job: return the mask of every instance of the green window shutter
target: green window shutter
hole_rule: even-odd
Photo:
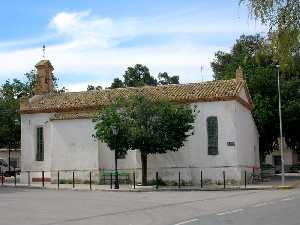
[[[218,153],[218,122],[217,117],[213,116],[207,118],[207,127],[208,145],[208,155],[217,155]]]

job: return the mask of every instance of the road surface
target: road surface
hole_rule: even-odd
[[[183,192],[145,192],[141,193],[119,192],[83,191],[61,190],[48,190],[13,188],[0,187],[0,225],[97,225],[198,225],[229,225],[300,225],[300,189],[291,190],[255,191],[219,191],[215,192],[211,191]]]

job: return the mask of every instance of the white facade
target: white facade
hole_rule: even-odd
[[[190,136],[183,147],[177,152],[170,152],[165,154],[148,156],[148,180],[153,179],[156,171],[158,171],[162,179],[171,180],[176,180],[178,175],[178,171],[181,172],[183,180],[199,183],[200,179],[200,172],[202,169],[204,179],[217,180],[222,180],[222,172],[226,171],[226,177],[231,179],[240,180],[243,176],[244,170],[251,171],[253,167],[259,167],[259,136],[250,110],[235,100],[223,101],[201,102],[191,104],[192,108],[196,107],[200,111],[197,115],[195,122],[194,135]],[[21,114],[21,123],[22,135],[21,139],[22,159],[22,171],[46,171],[44,176],[56,179],[54,170],[90,170],[95,169],[106,170],[110,170],[114,169],[114,152],[110,151],[106,144],[98,142],[93,136],[94,132],[94,125],[91,119],[50,120],[52,113],[41,113],[37,114]],[[208,155],[206,119],[211,116],[216,116],[218,120],[218,155]],[[137,180],[140,180],[141,167],[139,151],[129,151],[125,159],[119,159],[119,168],[131,172],[135,171],[137,174]],[[44,127],[44,161],[35,161],[36,147],[36,131],[38,127]],[[243,89],[241,90],[241,98],[247,99]],[[35,172],[32,176],[40,176],[40,172]],[[27,183],[27,177],[23,177],[23,181]]]

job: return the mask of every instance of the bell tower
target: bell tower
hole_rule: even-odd
[[[37,78],[35,86],[33,92],[34,90],[34,95],[42,95],[46,93],[50,92],[54,90],[53,77],[52,71],[54,70],[54,69],[49,60],[42,60],[35,65],[35,66],[37,70]]]

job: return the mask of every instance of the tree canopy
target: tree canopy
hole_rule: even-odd
[[[158,83],[162,85],[175,84],[179,84],[179,76],[169,76],[167,72],[162,72],[164,73],[159,73],[158,76],[159,81]]]
[[[245,73],[249,89],[254,105],[253,115],[260,134],[260,148],[263,153],[267,153],[272,151],[278,147],[279,127],[278,104],[278,95],[277,86],[276,67],[272,59],[273,55],[271,44],[269,40],[258,35],[252,35],[248,36],[242,35],[236,42],[229,53],[220,51],[215,54],[215,59],[211,64],[214,74],[214,79],[230,79],[234,78],[236,68],[241,65]],[[300,118],[298,115],[300,108],[300,75],[300,66],[283,73],[281,70],[281,86],[283,129],[288,146],[296,150],[300,150],[300,132],[297,131],[300,126]],[[300,63],[299,56],[295,55],[293,59],[298,64]]]
[[[240,0],[240,3],[247,5],[252,16],[261,21],[261,22],[269,27],[269,36],[273,53],[272,57],[274,62],[279,62],[281,66],[282,70],[287,70],[293,66],[294,57],[297,52],[299,48],[300,32],[300,0]]]
[[[129,143],[130,127],[130,119],[128,116],[127,112],[124,107],[125,106],[120,107],[119,100],[116,100],[114,104],[104,108],[99,112],[94,120],[97,122],[95,126],[96,134],[95,134],[98,139],[104,142],[108,145],[111,150],[115,150],[119,152],[122,152],[126,154],[127,151],[130,147]],[[114,126],[116,130],[117,128],[117,133],[115,138],[112,129]]]
[[[159,85],[174,84],[178,84],[179,82],[179,76],[169,76],[167,72],[159,73],[158,76],[159,81],[152,76],[149,71],[148,67],[141,64],[137,64],[133,67],[128,67],[124,74],[123,75],[124,81],[118,78],[115,78],[110,88],[113,89],[113,88],[128,87],[136,87],[148,85],[153,86]]]
[[[145,186],[147,182],[147,158],[148,154],[160,154],[165,153],[168,151],[176,151],[181,147],[182,147],[187,137],[191,135],[191,130],[193,129],[194,117],[192,110],[189,107],[176,105],[176,104],[164,101],[152,101],[140,96],[134,96],[128,99],[123,99],[121,104],[112,105],[105,108],[100,111],[95,119],[96,123],[96,137],[100,140],[104,141],[113,150],[117,150],[121,149],[122,151],[131,150],[140,150],[141,154],[142,172],[142,182]],[[117,126],[120,132],[118,134],[117,144],[114,143],[115,138],[111,129],[112,125]]]
[[[19,108],[19,103],[17,97],[23,92],[26,87],[23,83],[16,79],[15,78],[12,82],[8,80],[1,86],[0,91],[0,125],[1,123],[0,132],[0,147],[13,148],[17,148],[20,144],[20,118],[17,112],[18,106]]]
[[[112,83],[110,88],[112,89],[116,88],[120,88],[124,87],[124,85],[123,81],[118,78],[114,78],[113,83]]]
[[[133,67],[128,67],[123,76],[124,78],[124,82],[125,86],[131,87],[135,87],[147,85],[151,85],[153,86],[157,85],[157,81],[150,73],[148,67],[145,66],[140,64],[137,64]]]
[[[88,85],[87,87],[87,91],[96,90],[102,90],[102,86],[98,86]]]
[[[23,82],[17,79],[7,80],[1,85],[0,90],[0,148],[16,148],[20,147],[21,127],[20,120],[20,116],[18,112],[19,106],[19,100],[18,98],[22,95],[33,96],[33,88],[35,84],[37,75],[36,70],[33,70],[28,73],[24,73],[25,79]],[[54,85],[57,87],[57,78],[53,76]],[[57,92],[63,92],[66,88],[62,88]]]

